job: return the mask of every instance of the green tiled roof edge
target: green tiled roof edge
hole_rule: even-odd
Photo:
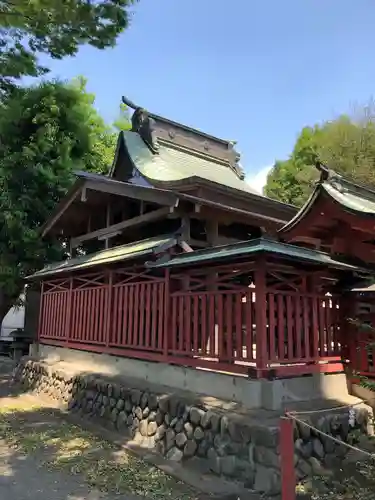
[[[345,188],[342,190],[336,187],[333,182],[325,182],[321,185],[325,190],[329,196],[330,196],[336,201],[344,206],[350,210],[363,213],[369,215],[375,215],[375,197],[373,201],[368,199],[360,196],[356,193],[354,189],[352,190]]]
[[[153,154],[145,144],[141,138],[136,132],[122,132],[122,137],[134,165],[145,178],[151,182],[169,183],[180,182],[192,178],[201,178],[208,181],[246,193],[261,196],[256,190],[252,189],[250,185],[244,180],[239,179],[234,171],[228,166],[223,165],[207,158],[202,158],[174,148],[161,145],[159,150],[159,154]]]
[[[173,258],[168,262],[150,264],[151,267],[172,267],[198,263],[208,261],[213,261],[225,258],[244,255],[249,255],[261,252],[268,252],[316,263],[330,265],[333,267],[351,270],[359,270],[359,267],[332,259],[329,255],[322,252],[305,249],[280,242],[263,239],[257,239],[255,240],[217,247],[207,250],[198,251],[186,254]]]
[[[37,279],[37,278],[76,270],[129,259],[148,255],[152,253],[161,246],[174,241],[173,236],[152,238],[104,250],[90,254],[51,264],[29,276],[25,279]]]

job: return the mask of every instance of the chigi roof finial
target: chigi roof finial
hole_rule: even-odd
[[[123,96],[122,101],[126,106],[134,110],[134,112],[131,118],[132,124],[132,131],[138,133],[153,152],[157,153],[159,148],[154,130],[154,120],[150,117],[148,112],[143,108],[134,104],[131,100]]]
[[[325,181],[329,179],[331,173],[329,168],[328,167],[318,160],[315,165],[316,169],[320,172],[321,176],[320,179],[321,181]]]

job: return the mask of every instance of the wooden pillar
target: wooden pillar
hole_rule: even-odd
[[[312,325],[310,329],[312,336],[310,350],[310,352],[317,362],[320,358],[319,347],[320,338],[319,333],[319,309],[320,305],[319,292],[319,276],[313,275],[307,278],[307,289],[310,293],[314,295],[311,300],[312,304],[311,319],[311,323]]]
[[[256,366],[258,371],[262,371],[266,370],[268,361],[267,348],[267,308],[266,285],[266,262],[264,258],[259,258],[256,263],[255,274],[255,312],[256,318],[255,317],[256,332]]]
[[[43,320],[44,312],[44,283],[42,280],[41,286],[40,299],[39,311],[38,326],[37,337],[37,341],[39,344],[42,331]]]
[[[170,342],[170,336],[171,332],[170,323],[170,273],[169,269],[165,269],[165,278],[164,301],[164,325],[163,352],[166,362],[168,359],[168,354]],[[172,333],[175,334],[175,332]]]
[[[294,461],[295,452],[294,449],[294,421],[286,416],[280,418],[280,454],[281,476],[281,495],[282,500],[296,500],[296,475]]]
[[[340,320],[340,340],[343,360],[349,362],[350,369],[358,369],[358,361],[359,347],[358,343],[359,337],[359,333],[357,327],[348,321],[348,318],[356,319],[355,316],[356,305],[358,300],[356,295],[354,293],[344,292],[340,298],[339,310]]]
[[[219,345],[218,318],[217,301],[215,298],[215,305],[214,310],[215,318],[214,325],[215,331],[208,331],[206,348],[208,352],[212,355],[219,355]],[[206,223],[206,234],[209,247],[212,247],[218,245],[219,238],[218,237],[218,220],[207,220]],[[217,273],[211,271],[208,276],[208,290],[214,292],[217,290]]]
[[[66,343],[68,343],[70,338],[71,338],[71,320],[72,316],[73,300],[73,277],[70,277],[69,282],[69,288],[67,304],[67,309],[65,317],[65,339]]]
[[[107,205],[106,218],[106,228],[108,228],[111,224],[111,207],[109,201]],[[107,236],[104,241],[105,247],[105,249],[107,249],[111,246],[110,244],[110,240]]]
[[[102,314],[104,314],[104,337],[105,345],[108,349],[110,342],[111,338],[111,334],[113,327],[113,321],[114,317],[113,312],[112,296],[113,286],[112,288],[113,280],[113,271],[108,269],[107,273],[108,281],[106,289],[106,298],[104,302],[105,306],[105,311],[102,311]]]

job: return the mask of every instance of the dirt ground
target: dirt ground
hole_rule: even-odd
[[[47,407],[34,396],[16,393],[10,384],[13,365],[4,359],[0,359],[0,498],[10,500],[132,500],[143,498],[158,500],[191,500],[200,498],[199,492],[130,454],[99,438],[81,428],[66,421],[57,409]]]
[[[11,361],[0,357],[0,499],[15,500],[207,500],[261,500],[261,495],[249,492],[245,495],[211,496],[203,493],[128,452],[111,441],[100,438],[101,434],[88,431],[80,425],[73,423],[52,403],[30,394],[19,392],[10,384],[14,366]],[[332,467],[332,477],[316,477],[297,487],[297,500],[373,500],[375,496],[375,456],[373,443],[368,451],[374,454],[374,458],[363,463],[361,453],[347,457],[345,466]],[[271,500],[281,500],[278,496]]]

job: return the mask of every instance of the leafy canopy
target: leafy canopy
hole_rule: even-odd
[[[300,206],[306,201],[311,192],[318,177],[318,173],[314,166],[317,160],[322,162],[345,177],[366,185],[375,186],[375,117],[372,104],[362,110],[355,116],[343,115],[334,120],[312,127],[305,127],[300,133],[290,157],[284,161],[276,161],[273,169],[268,176],[265,192],[268,196],[284,202]]]
[[[68,85],[58,81],[42,83],[33,87],[21,89],[6,98],[0,117],[0,209],[0,318],[6,312],[22,288],[23,278],[48,262],[61,259],[61,246],[41,240],[38,229],[45,221],[72,183],[74,170],[82,169],[106,174],[112,162],[116,136],[112,128],[106,125],[93,106],[94,96],[86,92],[84,79],[80,78]]]
[[[130,18],[130,8],[137,0],[0,0],[0,91],[8,91],[12,89],[15,82],[24,76],[36,77],[47,72],[47,68],[39,64],[38,55],[45,54],[56,59],[75,55],[81,45],[88,44],[100,49],[114,46],[119,35],[128,27]]]

